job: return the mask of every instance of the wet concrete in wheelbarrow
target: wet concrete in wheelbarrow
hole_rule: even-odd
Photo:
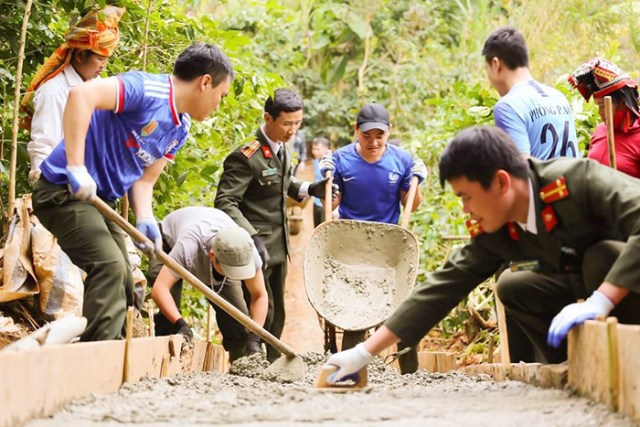
[[[29,427],[88,426],[199,426],[204,425],[263,426],[426,426],[550,426],[633,426],[633,422],[619,414],[610,413],[603,405],[597,405],[566,390],[541,389],[518,382],[494,382],[487,376],[472,378],[457,372],[431,374],[425,371],[403,376],[377,359],[369,367],[369,384],[365,390],[342,393],[323,392],[313,388],[318,370],[327,357],[314,353],[302,354],[306,364],[306,376],[298,381],[284,384],[266,380],[263,373],[268,364],[261,354],[238,360],[229,375],[214,372],[182,374],[162,379],[147,379],[135,384],[126,384],[116,393],[104,396],[91,396],[69,404],[54,416],[32,421]]]

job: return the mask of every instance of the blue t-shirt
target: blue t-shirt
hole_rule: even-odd
[[[134,183],[142,176],[144,169],[162,158],[172,161],[176,153],[185,143],[191,123],[188,113],[178,114],[176,110],[173,85],[170,74],[159,75],[140,72],[128,72],[117,77],[117,98],[115,110],[96,110],[92,115],[85,143],[85,165],[89,173],[97,183],[97,194],[103,199],[114,200],[124,195]],[[67,161],[64,139],[41,165],[42,175],[46,180],[54,184],[63,185],[68,183],[66,171]]]
[[[372,164],[365,161],[356,150],[356,142],[341,148],[334,153],[334,160],[336,168],[334,175],[334,181],[339,187],[341,194],[339,213],[340,218],[347,219],[374,221],[393,224],[397,224],[400,213],[400,192],[409,190],[411,175],[412,157],[406,150],[390,144],[386,144],[386,149],[381,159],[377,162]]]
[[[572,109],[565,96],[557,90],[539,83],[533,80],[515,84],[508,93],[497,102],[494,108],[495,125],[509,134],[520,151],[542,160],[563,156],[570,157],[580,157],[577,147],[577,141],[575,124]]]

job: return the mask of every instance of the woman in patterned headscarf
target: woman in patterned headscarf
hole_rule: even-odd
[[[38,71],[31,82],[22,101],[23,110],[26,114],[25,125],[31,132],[31,140],[27,146],[31,162],[30,179],[35,180],[39,175],[40,164],[63,138],[62,127],[62,116],[70,88],[88,80],[96,78],[105,69],[108,57],[112,55],[120,37],[118,24],[125,11],[123,7],[107,6],[103,10],[89,12],[65,33],[65,41],[45,62]]]
[[[581,65],[569,78],[570,84],[577,89],[588,102],[592,95],[595,102],[598,106],[603,123],[598,125],[592,136],[587,157],[609,166],[607,138],[604,110],[604,96],[611,96],[613,105],[613,121],[617,169],[629,175],[640,178],[640,110],[638,99],[637,83],[614,64],[603,59],[595,58]]]

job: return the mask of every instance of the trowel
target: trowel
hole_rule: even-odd
[[[294,352],[290,347],[270,333],[230,303],[224,299],[203,283],[193,274],[161,250],[156,250],[155,255],[161,262],[207,297],[212,303],[219,307],[244,326],[283,354],[280,358],[273,362],[265,371],[279,382],[291,382],[303,378],[305,373],[305,364],[301,357]],[[132,237],[136,241],[150,245],[154,245],[151,241],[125,219],[119,215],[108,205],[98,197],[92,197],[91,202],[104,216],[113,221]]]
[[[314,387],[320,391],[343,392],[356,391],[361,390],[367,386],[368,379],[366,366],[359,371],[353,374],[348,375],[337,382],[332,384],[327,381],[327,377],[338,369],[338,367],[334,365],[329,365],[325,364],[321,368],[315,383]]]

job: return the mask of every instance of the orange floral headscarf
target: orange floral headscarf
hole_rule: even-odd
[[[70,62],[76,50],[88,50],[103,56],[111,56],[119,41],[120,35],[118,29],[118,24],[126,10],[120,7],[108,6],[99,11],[91,11],[65,33],[65,43],[58,47],[39,69],[30,84],[21,103],[23,109],[28,115],[27,122],[33,114],[33,106],[32,102],[35,91],[43,84],[63,71]]]

